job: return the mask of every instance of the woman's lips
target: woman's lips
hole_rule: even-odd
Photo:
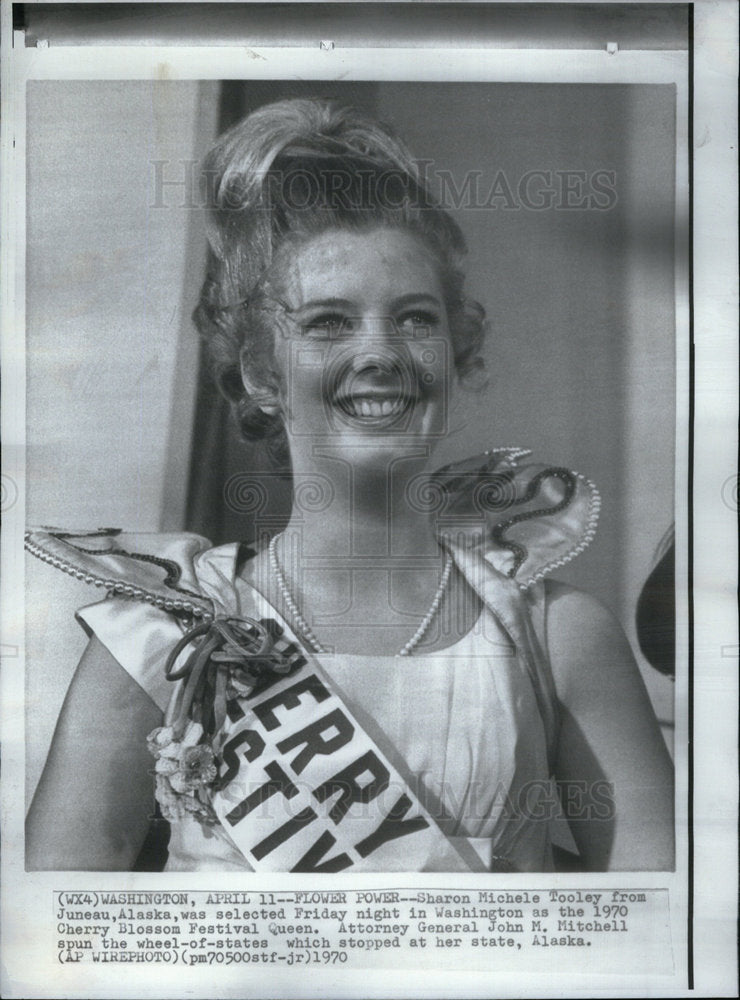
[[[401,423],[404,417],[410,413],[423,397],[422,387],[411,359],[395,351],[385,350],[358,355],[356,351],[336,359],[331,369],[326,387],[326,399],[337,414],[350,423],[384,427]]]
[[[380,400],[370,397],[353,397],[342,402],[343,410],[355,417],[379,417],[393,415],[402,412],[406,404],[403,399],[397,398],[393,400],[387,399]]]

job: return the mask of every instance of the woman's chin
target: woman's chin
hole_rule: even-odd
[[[319,420],[301,422],[297,420],[294,425],[302,427],[300,433],[288,431],[291,453],[294,466],[314,463],[323,456],[334,461],[338,459],[348,462],[359,472],[364,471],[374,474],[386,471],[399,456],[429,457],[443,436],[444,421],[440,407],[421,403],[416,404],[383,412],[376,407],[352,410],[334,407]]]
[[[424,422],[414,422],[401,427],[396,423],[386,423],[360,420],[342,428],[341,432],[329,436],[328,441],[330,447],[334,445],[352,456],[354,465],[364,465],[374,460],[373,456],[383,455],[385,460],[394,459],[400,455],[425,453],[430,454],[437,445],[441,435]]]

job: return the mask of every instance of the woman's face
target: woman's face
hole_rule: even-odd
[[[381,228],[367,232],[327,231],[292,251],[279,270],[273,296],[286,305],[285,321],[277,323],[275,358],[284,386],[282,403],[293,462],[304,452],[308,456],[318,441],[358,466],[414,450],[428,454],[444,431],[453,364],[447,313],[434,259],[421,241],[408,231]]]

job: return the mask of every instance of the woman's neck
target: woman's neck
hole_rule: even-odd
[[[388,462],[352,462],[321,445],[302,463],[293,455],[293,507],[287,528],[251,563],[248,580],[295,626],[294,606],[325,649],[393,655],[405,646],[433,607],[437,609],[415,650],[442,648],[468,632],[480,612],[479,602],[455,568],[446,570],[449,557],[438,543],[433,519],[425,505],[425,455],[418,450],[399,455],[399,448],[389,449]]]
[[[386,465],[368,471],[343,463],[330,462],[316,464],[309,470],[294,469],[294,497],[291,515],[285,534],[292,539],[300,538],[301,549],[308,558],[331,556],[343,562],[376,558],[402,563],[410,557],[435,556],[439,551],[433,522],[421,499],[424,490],[419,488],[425,477],[418,459],[412,464],[407,460],[389,459]]]

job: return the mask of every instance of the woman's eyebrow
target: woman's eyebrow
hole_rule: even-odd
[[[327,309],[335,308],[336,309],[352,309],[356,307],[350,300],[338,297],[329,297],[322,299],[315,299],[299,304],[294,311],[297,313],[318,308]]]
[[[358,312],[357,304],[351,300],[340,297],[329,297],[320,299],[312,299],[299,305],[294,309],[294,313],[301,313],[318,309],[339,309]],[[409,305],[427,302],[441,309],[442,305],[440,300],[435,296],[426,292],[413,292],[406,293],[391,301],[390,306],[390,311],[396,311]]]
[[[392,307],[394,311],[405,307],[411,304],[417,304],[421,302],[427,302],[435,305],[438,309],[442,309],[442,302],[435,296],[426,292],[421,292],[417,293],[407,293],[392,301]]]

